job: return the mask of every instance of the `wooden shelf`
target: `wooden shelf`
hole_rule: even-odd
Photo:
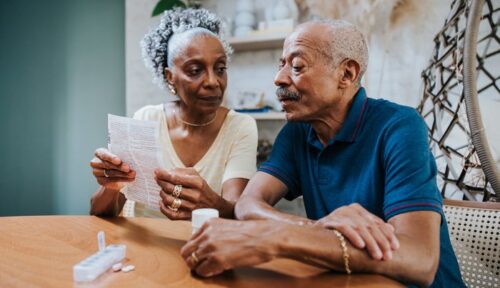
[[[228,39],[229,44],[231,45],[235,52],[251,51],[267,49],[281,49],[287,34],[283,33],[273,33],[275,34],[261,35],[253,35],[241,37],[233,37]]]
[[[252,117],[257,120],[286,120],[284,112],[264,112],[260,113],[244,113],[249,115]]]

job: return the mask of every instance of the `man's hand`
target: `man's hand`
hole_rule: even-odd
[[[181,254],[190,268],[202,277],[209,277],[223,272],[223,271],[237,267],[257,265],[272,260],[277,254],[277,249],[273,242],[276,235],[271,235],[275,229],[277,224],[272,221],[238,221],[216,218],[209,221],[204,224],[199,231],[192,236],[181,250]]]
[[[361,249],[366,249],[372,258],[378,260],[388,260],[392,259],[392,251],[399,248],[399,242],[395,235],[394,227],[366,210],[360,205],[355,203],[350,205],[341,207],[335,210],[328,215],[316,222],[315,225],[319,225],[325,228],[332,229],[336,229],[346,237],[354,247]]]

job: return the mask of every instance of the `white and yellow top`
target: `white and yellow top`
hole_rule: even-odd
[[[213,190],[221,194],[223,183],[230,179],[239,178],[250,179],[256,171],[256,156],[258,136],[256,123],[253,118],[247,115],[230,110],[225,119],[215,140],[202,158],[193,167]],[[187,168],[180,159],[175,150],[169,135],[164,108],[164,104],[146,106],[138,110],[133,117],[135,119],[153,121],[160,121],[160,141],[162,142],[164,167],[167,169],[182,168]],[[142,204],[127,200],[123,210],[123,216],[150,217],[165,217],[161,212],[150,209]]]

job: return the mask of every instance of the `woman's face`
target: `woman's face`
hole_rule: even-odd
[[[173,66],[165,69],[167,81],[174,86],[182,102],[191,109],[199,110],[202,113],[209,113],[214,111],[221,105],[227,84],[226,62],[227,58],[222,45],[218,39],[212,36],[202,34],[193,37],[183,49],[182,47],[173,60]]]

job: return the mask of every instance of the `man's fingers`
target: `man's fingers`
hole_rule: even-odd
[[[392,259],[392,251],[390,241],[381,230],[379,225],[375,225],[373,226],[369,226],[368,229],[373,237],[377,243],[378,247],[381,251],[384,260],[388,260]]]
[[[368,225],[377,225],[379,229],[374,228],[374,230],[378,231],[383,234],[389,243],[391,250],[395,250],[399,248],[399,242],[395,235],[393,226],[383,221],[382,219],[366,210],[366,209],[359,205],[354,205],[354,208],[358,211],[359,215],[372,224]],[[386,243],[386,240],[380,240],[385,243]],[[385,249],[385,247],[378,246],[383,249]],[[376,241],[380,243],[380,241]],[[387,256],[390,257],[390,255]],[[376,235],[379,236],[381,235]],[[393,253],[388,253],[391,254]]]
[[[361,228],[357,230],[358,232],[364,240],[366,244],[366,248],[368,252],[373,259],[380,260],[382,259],[383,255],[377,243],[377,242],[371,234],[369,230],[364,227]]]
[[[355,247],[359,249],[364,249],[366,246],[365,242],[359,233],[354,229],[350,226],[346,225],[342,225],[335,228],[337,230],[346,237],[347,240]]]
[[[220,273],[224,272],[224,268],[220,262],[216,258],[212,257],[208,257],[208,258],[204,260],[195,268],[195,272],[199,275],[203,277],[209,277],[220,274]]]
[[[204,231],[208,228],[208,224],[205,222],[199,230],[193,235],[191,237],[186,244],[182,247],[180,252],[182,257],[187,260],[187,259],[191,254],[191,253],[196,251],[202,242],[206,240],[206,234],[204,234]]]
[[[395,233],[394,227],[390,224],[386,223],[382,223],[384,224],[379,225],[381,232],[383,233],[390,243],[391,248],[392,250],[396,250],[398,249],[400,245],[399,241],[396,236]]]

